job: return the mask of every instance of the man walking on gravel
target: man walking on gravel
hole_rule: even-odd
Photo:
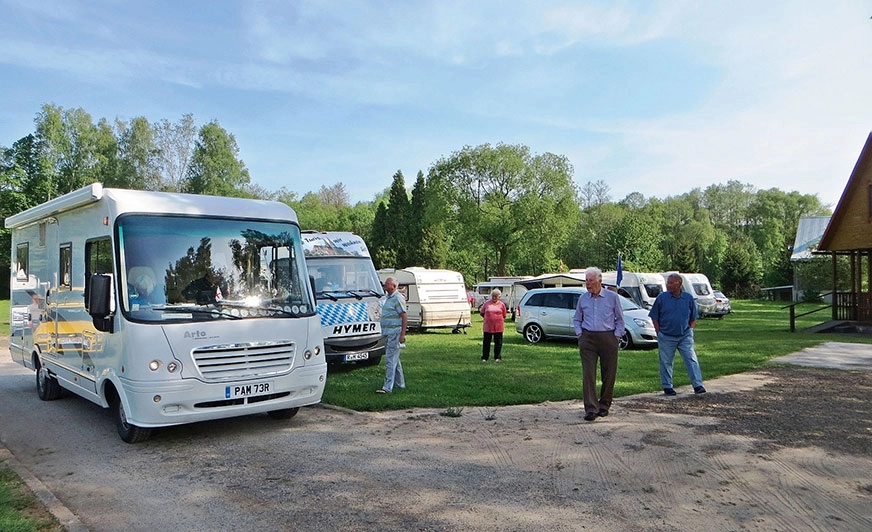
[[[682,290],[682,277],[674,272],[667,277],[667,291],[658,295],[649,313],[657,333],[661,384],[665,395],[672,396],[677,394],[673,387],[673,365],[676,349],[680,354],[696,394],[707,393],[703,385],[701,371],[694,347],[694,329],[698,314],[696,304],[692,295]]]

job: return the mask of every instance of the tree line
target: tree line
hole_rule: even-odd
[[[831,214],[816,196],[772,189],[760,190],[736,179],[660,199],[632,192],[614,201],[609,184],[601,179],[576,186],[573,166],[565,156],[549,153],[535,154],[527,146],[506,144],[466,146],[432,163],[426,174],[419,170],[410,191],[401,170],[392,175],[391,186],[371,200],[357,200],[353,205],[343,182],[300,195],[283,187],[273,192],[253,184],[234,137],[213,120],[197,128],[189,113],[173,123],[165,119],[152,124],[142,116],[125,121],[94,120],[84,110],[45,105],[35,117],[35,131],[0,151],[0,214],[4,218],[96,181],[110,187],[279,200],[294,208],[304,229],[353,231],[366,239],[378,268],[418,266],[459,270],[470,285],[494,275],[534,275],[590,266],[613,269],[620,254],[625,271],[670,271],[703,272],[732,298],[757,296],[761,287],[793,284],[793,269],[789,261],[799,217]],[[10,266],[10,233],[1,230],[0,265]]]

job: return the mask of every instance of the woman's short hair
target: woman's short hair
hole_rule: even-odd
[[[496,288],[491,291],[491,295],[501,295],[501,291],[498,289]]]

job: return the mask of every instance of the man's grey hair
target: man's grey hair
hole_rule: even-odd
[[[683,279],[680,274],[676,273],[672,273],[668,275],[668,279],[676,278],[681,282],[683,283]]]
[[[588,267],[585,271],[585,276],[589,275],[593,275],[598,279],[602,280],[602,270],[597,267]]]

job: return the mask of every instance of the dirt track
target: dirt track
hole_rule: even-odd
[[[10,363],[0,365],[0,441],[93,531],[186,529],[333,530],[517,531],[558,530],[648,531],[671,530],[872,530],[872,401],[872,373],[781,366],[706,382],[711,393],[701,396],[683,394],[670,400],[657,393],[617,400],[608,418],[585,423],[578,401],[488,409],[466,408],[460,418],[442,417],[437,409],[368,414],[318,407],[305,409],[289,423],[278,424],[259,416],[165,429],[143,445],[131,446],[116,441],[110,417],[74,396],[46,404],[35,399],[31,374]],[[42,412],[38,432],[24,433],[17,425],[33,411]],[[79,434],[67,430],[69,422],[91,427]]]

